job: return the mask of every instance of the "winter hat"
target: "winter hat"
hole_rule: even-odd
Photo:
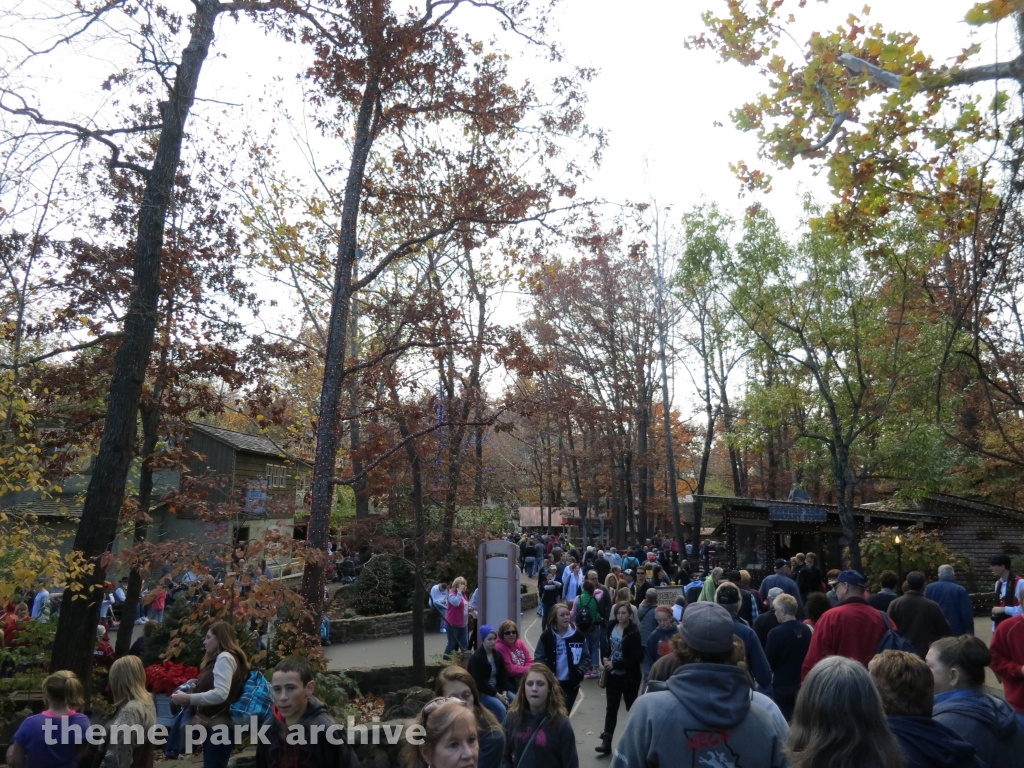
[[[723,606],[709,602],[697,602],[686,607],[680,626],[680,633],[687,646],[701,653],[728,653],[733,647],[733,620],[731,615]]]
[[[485,624],[479,628],[479,637],[481,641],[486,639],[489,634],[497,634],[495,629],[491,625]]]

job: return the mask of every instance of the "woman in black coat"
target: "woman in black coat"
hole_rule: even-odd
[[[480,694],[480,703],[495,715],[499,723],[503,722],[509,701],[508,696],[510,685],[503,656],[495,650],[497,635],[493,627],[484,624],[480,629],[480,646],[471,656],[467,666],[468,671],[475,681]]]
[[[595,749],[601,754],[610,754],[612,738],[616,725],[620,702],[624,697],[627,713],[638,696],[644,652],[639,630],[632,620],[631,605],[627,602],[618,602],[613,609],[613,620],[609,622],[602,637],[602,663],[606,677],[606,711],[604,731],[601,735],[602,744]]]

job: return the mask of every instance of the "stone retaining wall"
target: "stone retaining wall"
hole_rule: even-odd
[[[368,617],[359,617],[344,619],[331,619],[331,643],[345,643],[371,639],[375,639],[412,634],[412,611]],[[440,627],[440,616],[435,610],[426,610],[425,615],[425,626],[428,631],[438,631]],[[523,594],[522,607],[524,614],[537,607],[537,593]]]
[[[375,639],[412,634],[412,611],[368,617],[359,617],[347,619],[335,619],[331,621],[331,643],[344,643],[370,639]],[[438,631],[440,626],[440,616],[434,611],[425,611],[425,626],[428,631]]]
[[[362,695],[375,695],[380,696],[414,686],[412,665],[408,666],[387,666],[367,668],[352,668],[345,671],[346,676],[358,685],[359,690]],[[443,667],[435,664],[426,664],[426,672],[428,681],[432,681]]]

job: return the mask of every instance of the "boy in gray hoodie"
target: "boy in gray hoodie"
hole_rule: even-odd
[[[721,606],[707,601],[688,605],[684,612],[680,632],[690,660],[675,671],[667,682],[667,690],[646,693],[637,700],[629,714],[624,733],[614,751],[612,768],[643,768],[647,766],[677,766],[684,768],[783,768],[786,764],[782,744],[767,713],[751,704],[752,693],[747,672],[731,664],[734,638],[732,616]]]

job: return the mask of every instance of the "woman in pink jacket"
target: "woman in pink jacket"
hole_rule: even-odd
[[[465,595],[467,587],[466,579],[460,576],[453,581],[446,599],[447,604],[446,608],[445,621],[448,631],[448,641],[444,652],[446,656],[457,650],[462,651],[468,649],[468,614],[469,602]]]
[[[494,649],[504,658],[507,675],[511,686],[509,702],[513,699],[518,688],[520,680],[534,662],[532,655],[526,643],[520,638],[516,623],[511,620],[506,620],[500,624],[498,631],[498,639]]]

